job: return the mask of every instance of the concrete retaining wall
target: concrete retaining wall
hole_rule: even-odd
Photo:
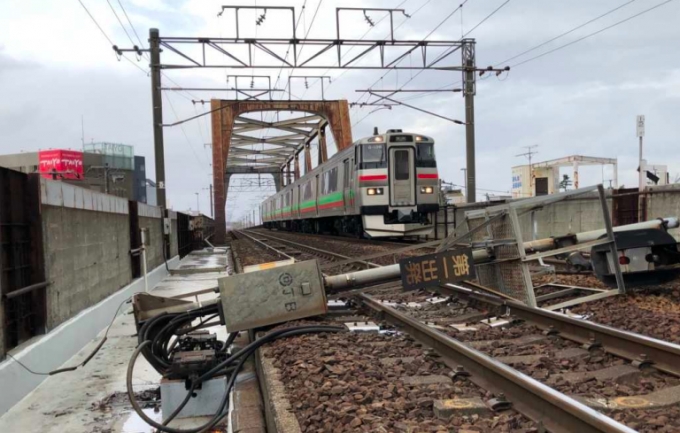
[[[47,289],[47,330],[51,329],[83,310],[95,304],[131,282],[131,274],[128,202],[124,199],[95,192],[60,182],[51,182],[43,179],[41,183],[43,235],[46,280],[52,283]]]
[[[596,194],[565,200],[547,206],[543,209],[535,211],[534,219],[537,239],[558,235],[599,229],[604,227],[601,206]],[[454,221],[457,227],[465,221],[465,213],[470,211],[503,204],[498,202],[486,203],[463,204],[448,208],[448,233],[451,234],[454,227]],[[520,216],[523,240],[528,240],[532,238],[533,227],[530,214]],[[444,209],[438,213],[438,223],[437,238],[441,239],[445,237],[444,220]],[[680,194],[671,200],[680,206]],[[610,198],[606,200],[611,213],[612,201]],[[680,209],[674,213],[663,216],[679,215]]]
[[[647,195],[647,220],[666,217],[680,217],[680,185],[668,185],[648,188],[652,193]],[[680,229],[672,229],[668,231],[674,236],[676,240],[680,241]]]
[[[27,346],[12,354],[16,359],[29,366],[35,371],[45,372],[58,368],[70,359],[98,335],[111,321],[114,314],[123,301],[136,293],[144,291],[144,280],[140,277],[128,285],[61,324],[46,335],[40,337]],[[9,358],[0,363],[0,381],[2,388],[0,395],[0,416],[6,412],[40,384],[47,376],[32,375],[22,368],[13,360]],[[159,282],[168,274],[164,265],[150,271],[148,278],[148,283],[151,288]],[[177,266],[180,258],[176,257],[168,263],[172,266]],[[130,308],[123,307],[122,312]]]

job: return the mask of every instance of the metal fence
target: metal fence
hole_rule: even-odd
[[[42,230],[39,212],[39,175],[27,175],[16,171],[0,168],[0,315],[3,331],[0,355],[14,347],[45,331],[46,312],[45,291],[48,283],[44,281],[44,263],[42,243]]]

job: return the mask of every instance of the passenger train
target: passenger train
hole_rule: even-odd
[[[337,153],[330,159],[263,202],[260,209],[264,227],[269,228],[278,228],[309,233],[330,233],[372,238],[426,235],[433,232],[433,214],[439,210],[439,185],[433,139],[417,133],[404,133],[400,130],[389,130],[384,134],[379,134],[356,141],[352,146]]]

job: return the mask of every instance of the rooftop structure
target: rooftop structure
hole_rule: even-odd
[[[616,188],[618,184],[618,170],[617,159],[586,156],[580,155],[573,155],[561,158],[513,167],[512,172],[512,198],[520,198],[553,194],[569,186],[577,189],[582,186],[579,181],[579,166],[613,165],[613,173],[612,188]],[[573,176],[560,179],[560,167],[573,167]]]

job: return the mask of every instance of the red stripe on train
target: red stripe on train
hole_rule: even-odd
[[[337,207],[342,207],[344,203],[343,201],[337,201],[339,202],[334,202],[321,205],[317,206],[320,210],[332,208]]]
[[[438,174],[436,173],[432,174],[418,174],[417,177],[419,179],[438,179]]]
[[[387,175],[362,175],[360,176],[359,177],[359,181],[370,181],[383,180],[387,180]]]

